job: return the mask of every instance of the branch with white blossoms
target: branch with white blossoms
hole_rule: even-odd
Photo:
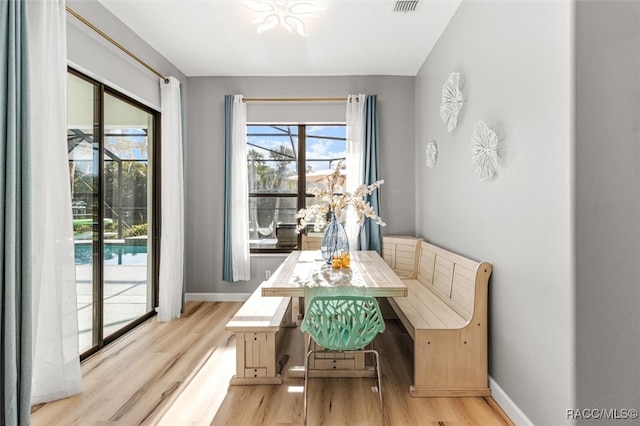
[[[317,203],[299,211],[296,215],[298,222],[296,230],[298,233],[306,228],[309,223],[314,223],[314,232],[319,232],[325,228],[327,224],[327,217],[329,213],[333,213],[338,221],[343,223],[346,218],[346,211],[349,206],[353,206],[356,213],[356,221],[359,226],[364,222],[365,216],[371,219],[381,226],[387,226],[373,209],[369,202],[365,202],[364,197],[369,195],[380,187],[384,182],[384,180],[380,180],[370,185],[360,185],[353,193],[347,192],[342,192],[343,188],[339,185],[341,162],[339,162],[334,171],[328,178],[327,185],[323,188],[314,188],[310,191],[316,199]]]

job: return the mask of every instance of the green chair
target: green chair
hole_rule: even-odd
[[[384,417],[382,397],[381,375],[378,351],[371,349],[363,349],[372,342],[376,335],[385,330],[385,324],[377,301],[374,297],[355,295],[332,295],[330,296],[313,296],[308,302],[304,318],[300,328],[302,332],[306,332],[324,350],[309,350],[306,355],[305,360],[304,389],[304,424],[307,424],[307,411],[309,370],[308,366],[310,357],[313,353],[330,353],[334,352],[347,353],[371,353],[375,356],[379,398],[382,423],[384,425]]]

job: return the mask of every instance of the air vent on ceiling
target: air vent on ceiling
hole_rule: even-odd
[[[395,12],[405,12],[403,13],[415,12],[419,6],[420,0],[395,0],[393,10]]]

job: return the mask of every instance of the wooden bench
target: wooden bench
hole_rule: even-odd
[[[263,297],[261,293],[263,283],[252,294],[233,317],[226,325],[226,330],[235,333],[236,341],[236,374],[231,380],[230,385],[281,384],[282,378],[277,367],[281,339],[283,334],[281,328],[286,325],[285,320],[291,317],[291,297]]]
[[[488,280],[492,271],[491,263],[477,262],[420,240],[417,270],[414,278],[403,279],[408,288],[408,297],[387,298],[390,304],[414,341],[414,380],[409,393],[414,397],[444,397],[489,396],[488,377],[487,330],[487,304]]]
[[[306,234],[302,234],[302,250],[321,250],[321,243],[323,238],[323,234],[319,233],[308,233]]]
[[[417,271],[419,244],[423,239],[407,236],[393,236],[389,237],[385,236],[382,243],[382,256],[385,261],[400,278],[415,278]]]

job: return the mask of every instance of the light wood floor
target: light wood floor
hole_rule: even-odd
[[[32,425],[224,425],[302,425],[302,379],[288,378],[284,367],[284,384],[277,386],[228,386],[235,369],[235,344],[233,336],[224,330],[225,324],[240,307],[240,303],[188,302],[183,317],[169,323],[159,323],[153,319],[83,363],[83,393],[64,400],[33,407]],[[410,398],[408,391],[411,379],[411,362],[412,342],[408,334],[393,320],[388,320],[386,331],[376,339],[375,345],[381,354],[385,423],[391,425],[512,425],[492,398]],[[310,380],[309,425],[358,425],[381,424],[374,379],[315,379]],[[286,352],[289,356],[287,365],[303,364],[302,335],[297,327],[286,331]]]

